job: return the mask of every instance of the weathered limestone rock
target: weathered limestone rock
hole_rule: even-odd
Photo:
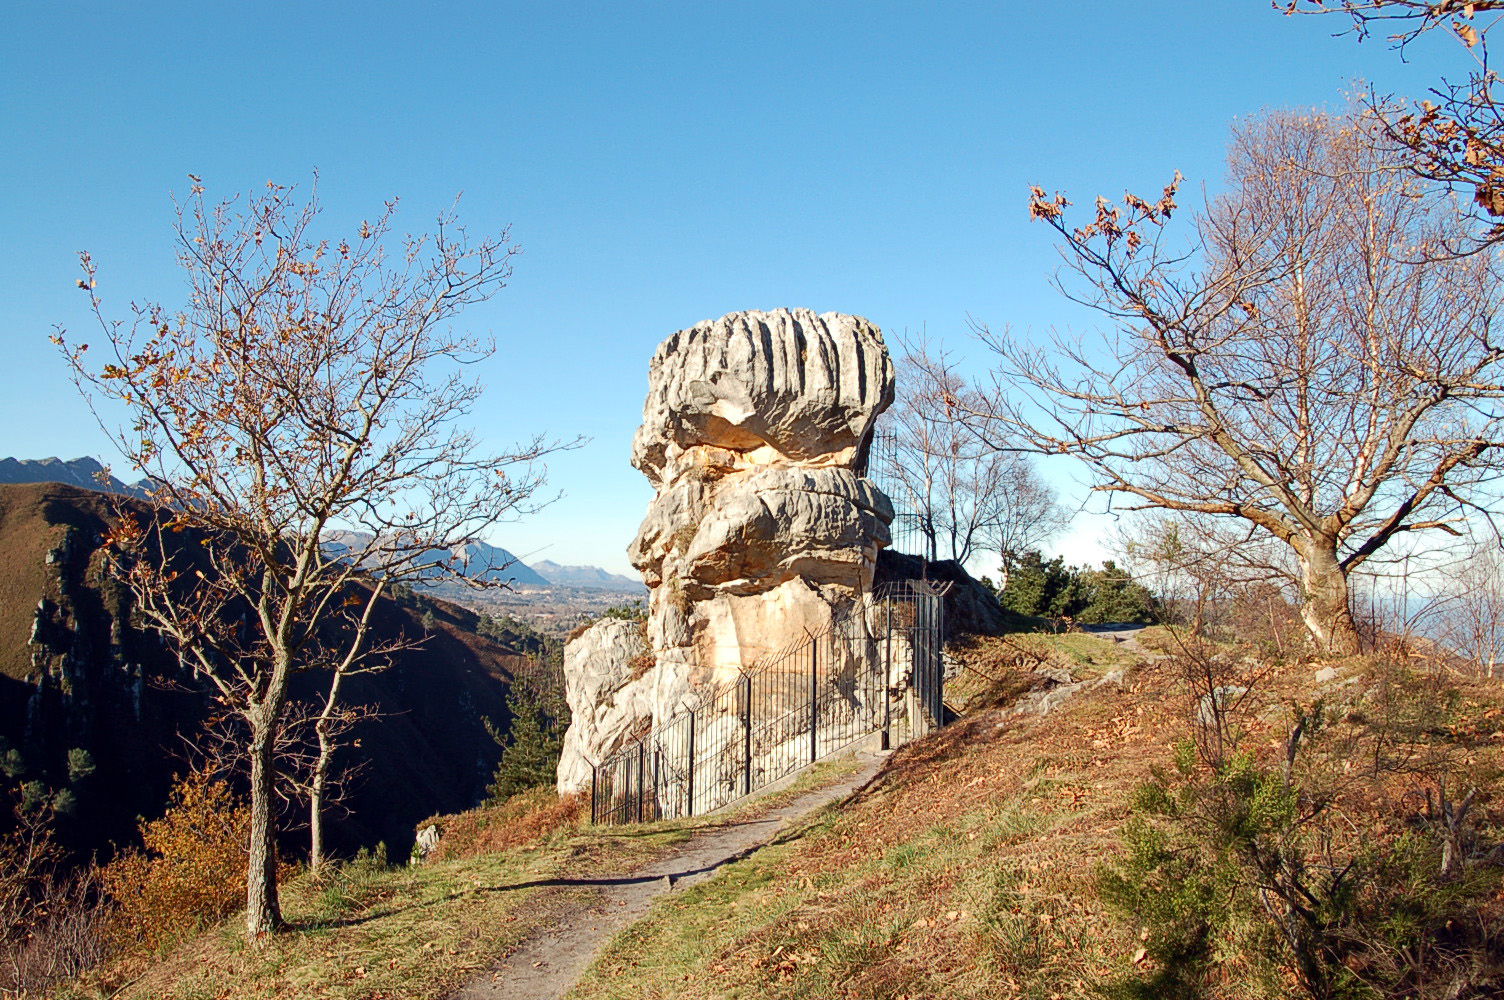
[[[635,436],[633,460],[659,491],[628,554],[651,588],[650,635],[659,667],[686,684],[715,683],[828,625],[833,615],[870,587],[877,553],[887,542],[892,510],[886,498],[859,474],[875,419],[893,400],[893,372],[880,330],[863,318],[798,309],[732,314],[673,335],[660,346],[653,359],[643,424]]]
[[[640,621],[609,618],[600,620],[565,646],[564,661],[565,695],[573,716],[565,738],[557,774],[559,792],[566,793],[590,789],[592,763],[598,762],[653,717],[655,675],[648,669],[650,652]]]
[[[860,317],[798,309],[732,314],[674,334],[661,344],[652,360],[643,422],[634,439],[633,462],[657,489],[629,555],[651,589],[648,631],[655,664],[650,672],[651,706],[639,724],[668,719],[695,688],[729,680],[743,669],[822,630],[871,588],[878,551],[888,544],[892,509],[886,497],[862,476],[874,421],[893,399],[893,368],[878,327]],[[599,732],[575,736],[575,729],[590,728],[588,698],[604,696],[610,684],[594,682],[599,690],[570,696],[575,746],[610,747],[611,737]],[[612,668],[586,654],[582,637],[566,651],[566,670],[606,671]],[[567,754],[560,768],[560,787],[589,778]]]
[[[875,417],[893,402],[893,369],[878,327],[859,317],[797,309],[735,313],[674,334],[661,344],[652,360],[644,420],[635,438],[633,462],[660,489],[697,465],[750,468],[761,465],[854,466]]]

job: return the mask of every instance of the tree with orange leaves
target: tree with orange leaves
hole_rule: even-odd
[[[93,259],[83,254],[83,287],[105,343],[103,362],[59,330],[54,338],[86,398],[121,404],[131,415],[129,426],[112,432],[122,452],[150,481],[155,518],[123,518],[111,544],[139,614],[243,722],[248,742],[250,812],[245,928],[253,941],[282,927],[276,877],[278,867],[274,792],[293,676],[314,671],[329,679],[324,728],[338,725],[340,684],[352,674],[381,668],[421,635],[374,641],[373,616],[395,584],[438,576],[467,576],[460,552],[485,526],[536,507],[543,476],[536,461],[560,445],[535,438],[500,454],[486,454],[461,423],[481,391],[461,368],[490,354],[494,346],[452,330],[454,316],[505,286],[517,250],[505,233],[474,242],[447,212],[431,236],[392,239],[393,203],[348,239],[317,237],[320,203],[276,184],[243,200],[208,203],[197,177],[190,198],[179,211],[175,236],[189,291],[181,310],[135,305],[130,321],[105,318]],[[310,816],[317,826],[321,804],[315,795]]]

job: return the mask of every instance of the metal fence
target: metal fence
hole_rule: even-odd
[[[894,517],[889,527],[891,541],[887,547],[896,552],[928,558],[933,557],[932,547],[927,537],[920,512],[924,506],[917,497],[912,475],[903,471],[898,435],[891,430],[878,430],[874,434],[866,452],[862,474],[888,498],[894,510]]]
[[[860,601],[825,630],[762,660],[721,686],[704,692],[642,737],[629,742],[593,768],[591,800],[592,823],[631,823],[701,814],[719,808],[878,732],[885,749],[924,735],[943,723],[943,585],[909,581],[887,585]]]

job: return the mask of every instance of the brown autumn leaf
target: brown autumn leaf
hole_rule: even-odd
[[[1487,184],[1479,184],[1475,192],[1475,201],[1484,211],[1493,216],[1504,216],[1504,189]]]

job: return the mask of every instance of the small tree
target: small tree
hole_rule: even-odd
[[[490,800],[499,803],[531,788],[554,783],[570,714],[565,696],[561,665],[546,657],[533,660],[515,673],[505,704],[511,721],[504,734],[487,723],[487,729],[503,750],[487,794]]]
[[[1075,456],[1091,467],[1098,490],[1145,507],[1241,525],[1279,544],[1292,560],[1306,626],[1321,647],[1349,653],[1358,647],[1348,576],[1403,536],[1450,531],[1491,502],[1504,454],[1504,345],[1496,331],[1501,288],[1488,255],[1454,258],[1439,253],[1466,229],[1453,208],[1385,154],[1362,115],[1274,114],[1234,130],[1228,194],[1209,202],[1197,223],[1197,244],[1179,251],[1162,246],[1163,226],[1176,206],[1173,183],[1155,203],[1129,195],[1125,210],[1099,199],[1095,220],[1078,229],[1065,223],[1067,200],[1036,189],[1031,212],[1062,236],[1064,257],[1081,281],[1065,290],[1113,319],[1118,331],[1104,342],[1057,340],[1045,349],[1007,333],[980,332],[998,355],[996,392],[957,397],[978,431],[1007,446]]]
[[[1471,660],[1486,677],[1493,678],[1504,666],[1504,557],[1496,545],[1480,545],[1471,553],[1469,558],[1450,575],[1450,591],[1437,600],[1439,637],[1452,649]]]
[[[450,213],[440,217],[436,233],[389,247],[394,203],[350,238],[331,242],[313,233],[321,210],[315,196],[299,204],[291,188],[269,185],[265,193],[209,206],[195,177],[191,197],[178,214],[176,240],[190,292],[178,313],[153,304],[133,307],[133,322],[106,320],[96,289],[96,265],[83,254],[84,287],[107,348],[102,365],[59,330],[55,339],[85,396],[123,404],[132,422],[114,435],[123,454],[152,480],[153,516],[124,514],[111,542],[140,614],[243,721],[248,735],[250,825],[245,927],[253,940],[281,926],[273,801],[291,679],[300,672],[328,676],[334,705],[344,677],[385,666],[395,652],[423,641],[417,634],[373,641],[373,623],[385,594],[408,581],[465,573],[451,555],[496,520],[531,509],[542,480],[533,461],[555,448],[538,438],[500,455],[487,455],[457,422],[468,414],[481,389],[455,367],[486,357],[493,346],[450,330],[456,313],[503,288],[517,250],[505,235],[472,242]]]
[[[965,384],[946,357],[915,344],[902,359],[896,401],[884,419],[894,440],[895,457],[884,484],[901,513],[909,518],[923,540],[925,557],[931,561],[951,559],[964,564],[974,556],[1024,551],[1037,546],[1063,528],[1070,518],[1026,455],[991,449],[959,419],[961,415],[948,401],[965,391]]]

